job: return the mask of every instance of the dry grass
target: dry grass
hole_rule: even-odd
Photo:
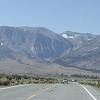
[[[89,85],[98,87],[99,89],[100,87],[100,80],[83,80],[79,82],[82,84]]]
[[[9,86],[23,84],[29,84],[38,83],[36,84],[41,83],[39,84],[44,84],[47,83],[45,84],[49,83],[47,84],[56,83],[59,81],[57,79],[49,78],[35,77],[29,76],[23,75],[25,76],[17,75],[10,75],[4,74],[0,74],[0,85],[3,86]]]

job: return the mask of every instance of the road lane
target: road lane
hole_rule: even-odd
[[[71,83],[67,84],[53,84],[55,85],[51,84],[36,84],[18,87],[5,89],[4,90],[0,90],[0,100],[94,100],[89,93],[88,94],[84,88],[82,88],[82,86],[80,84],[76,83]],[[97,99],[95,100],[100,100],[100,93],[93,88],[89,86],[85,86],[85,88]]]
[[[49,85],[43,85],[36,84],[32,85],[28,86],[29,85],[25,86],[27,85],[24,86],[12,88],[10,88],[2,90],[1,88],[0,92],[0,100],[24,100],[29,96],[34,93],[41,91],[49,87],[51,87],[51,85],[47,86]]]
[[[54,88],[49,90],[46,92],[40,95],[36,96],[32,99],[29,100],[92,100],[90,96],[84,92],[80,85],[76,83],[69,83],[71,84],[66,85],[68,84],[64,85],[62,84],[57,87]]]

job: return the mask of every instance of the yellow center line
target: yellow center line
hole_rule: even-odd
[[[48,90],[50,89],[48,88],[46,88],[46,89],[38,93],[34,93],[25,100],[30,100],[34,97],[35,97]]]
[[[29,100],[34,97],[38,95],[34,94],[30,96],[25,100]]]
[[[42,91],[38,93],[33,93],[32,95],[27,98],[26,99],[26,100],[30,100],[34,97],[35,97],[48,90],[57,86],[59,86],[57,85],[59,84],[55,85],[51,87],[46,87],[45,90]]]

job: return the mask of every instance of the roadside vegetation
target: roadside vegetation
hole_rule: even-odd
[[[82,84],[89,85],[98,87],[99,89],[100,87],[100,79],[96,79],[94,80],[83,80],[79,82]]]
[[[34,84],[32,83],[39,84],[37,83],[43,84],[47,83],[48,84],[56,83],[59,81],[57,79],[49,78],[33,77],[32,76],[20,75],[10,75],[4,74],[0,74],[0,86],[10,86],[22,84]]]

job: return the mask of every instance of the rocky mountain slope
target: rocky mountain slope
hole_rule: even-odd
[[[87,34],[90,35],[86,37],[88,37],[87,40],[84,41],[80,43],[83,43],[79,46],[77,47],[79,48],[74,49],[68,53],[64,55],[60,58],[59,57],[56,61],[61,63],[62,64],[67,65],[74,66],[84,69],[89,69],[96,70],[94,71],[100,70],[100,37],[99,35],[95,35]],[[74,42],[76,41],[75,39]],[[87,35],[86,33],[85,35]],[[78,43],[77,45],[79,45]]]
[[[40,73],[45,73],[46,71],[46,74],[50,72],[54,72],[56,73],[57,68],[60,70],[57,72],[63,72],[67,74],[68,73],[67,69],[70,68],[70,74],[73,73],[77,69],[82,71],[80,73],[85,70],[92,72],[95,70],[95,72],[99,72],[100,68],[100,37],[99,35],[95,35],[88,33],[80,33],[68,31],[58,34],[49,30],[45,28],[39,27],[16,27],[0,26],[0,68],[1,72],[14,73],[12,72],[21,73],[21,72],[24,73],[24,72],[31,73],[35,72]],[[64,71],[64,67],[65,69],[67,71]],[[52,71],[50,70],[52,67]],[[32,70],[32,71],[30,70],[31,68]],[[23,60],[26,59],[28,60]],[[39,65],[39,70],[38,68]],[[31,66],[30,64],[31,62]]]
[[[33,57],[38,58],[45,59],[57,57],[61,55],[61,53],[62,53],[69,48],[72,48],[73,46],[71,42],[63,38],[59,35],[47,29],[39,27],[11,27],[4,26],[0,27],[0,55],[2,55],[2,57],[16,57],[14,56],[18,54],[26,56],[30,58],[35,58]]]
[[[65,38],[65,39],[70,41],[74,46],[74,49],[77,49],[85,43],[83,42],[87,42],[93,39],[94,37],[95,39],[95,35],[94,35],[90,33],[81,33],[69,31],[66,31],[60,34],[60,35]]]

